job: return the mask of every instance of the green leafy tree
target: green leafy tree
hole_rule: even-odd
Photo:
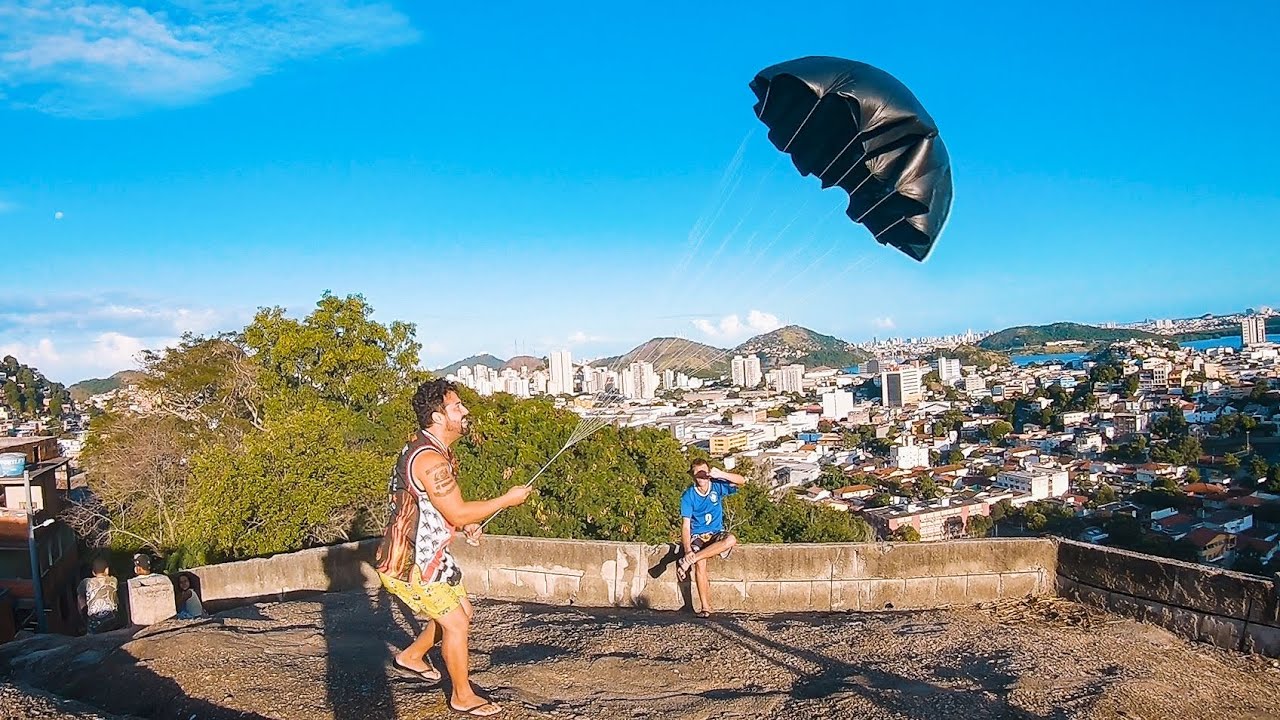
[[[979,538],[988,537],[991,533],[994,526],[994,522],[990,517],[981,515],[974,515],[969,518],[966,529],[967,533],[970,537]]]
[[[899,528],[891,534],[891,539],[900,542],[919,542],[921,538],[919,531],[912,526],[908,525]]]
[[[988,426],[988,436],[993,443],[998,443],[1009,434],[1013,432],[1013,426],[1007,421],[1001,420],[995,422]]]
[[[1255,453],[1250,457],[1249,466],[1249,472],[1252,477],[1256,479],[1265,477],[1269,471],[1270,465],[1264,456]]]
[[[1234,474],[1238,472],[1240,468],[1240,461],[1236,455],[1229,453],[1223,459],[1223,469],[1230,474]]]
[[[1105,483],[1099,486],[1093,497],[1094,501],[1099,505],[1105,505],[1116,501],[1117,497],[1114,489]]]
[[[869,497],[865,504],[865,507],[872,508],[886,507],[890,505],[892,501],[891,496],[887,493],[882,492]]]
[[[1136,374],[1132,374],[1125,377],[1123,383],[1123,393],[1124,397],[1129,398],[1136,396],[1140,385],[1138,376]]]

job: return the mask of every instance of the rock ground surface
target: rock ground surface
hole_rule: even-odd
[[[1103,718],[1280,718],[1280,668],[1272,661],[1187,642],[1155,627],[1087,611],[1064,601],[1024,601],[995,607],[870,614],[726,615],[703,621],[688,614],[528,605],[478,600],[472,638],[472,678],[480,689],[505,706],[504,718],[628,718],[930,718],[963,717],[1032,719]],[[386,663],[420,625],[384,594],[355,591],[245,607],[197,621],[170,620],[135,633],[125,630],[91,638],[33,637],[0,646],[0,718],[251,718],[373,720],[461,717],[446,708],[445,684],[431,685],[395,676]]]

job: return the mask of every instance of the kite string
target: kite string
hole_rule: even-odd
[[[567,441],[534,475],[531,479],[522,485],[525,487],[531,487],[534,482],[555,460],[569,448],[572,442]],[[482,531],[504,508],[500,508],[491,515],[479,526]]]

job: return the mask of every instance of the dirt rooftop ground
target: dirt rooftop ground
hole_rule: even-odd
[[[1239,655],[1184,641],[1158,628],[1088,611],[1065,601],[1050,599],[939,611],[726,616],[704,621],[683,613],[551,607],[478,600],[473,640],[473,680],[506,707],[505,718],[951,718],[1280,718],[1280,666],[1265,658]],[[396,677],[386,669],[393,648],[406,643],[416,623],[385,596],[356,591],[239,608],[206,620],[165,622],[131,636],[128,630],[89,638],[34,637],[0,646],[0,717],[247,718],[370,720],[462,717],[447,710],[443,688]]]

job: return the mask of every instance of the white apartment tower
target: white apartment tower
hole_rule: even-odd
[[[940,381],[946,385],[952,385],[961,378],[961,363],[959,359],[942,357],[940,356],[937,362],[938,372]]]
[[[1249,347],[1266,344],[1267,340],[1266,335],[1266,318],[1261,315],[1250,315],[1243,318],[1241,322],[1242,328],[1242,346]]]
[[[761,365],[758,355],[736,356],[731,360],[731,371],[733,384],[740,387],[754,387],[759,384],[762,378]]]
[[[882,404],[886,407],[899,407],[920,402],[923,398],[923,377],[925,373],[924,369],[918,366],[905,366],[892,370],[883,370],[881,376]]]

